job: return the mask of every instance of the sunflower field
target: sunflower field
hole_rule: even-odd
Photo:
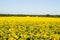
[[[0,40],[60,40],[60,18],[44,17],[0,17]]]

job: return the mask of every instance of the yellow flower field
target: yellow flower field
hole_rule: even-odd
[[[0,17],[0,40],[60,40],[60,18],[44,17]]]

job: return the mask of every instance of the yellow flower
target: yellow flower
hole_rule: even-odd
[[[16,40],[14,38],[10,38],[7,40]]]
[[[10,34],[17,39],[18,39],[18,36],[14,33]]]
[[[47,34],[44,34],[44,38],[47,38],[48,37]]]

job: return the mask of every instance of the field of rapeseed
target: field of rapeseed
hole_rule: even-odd
[[[56,18],[46,17],[0,17],[0,40],[60,40],[60,18]]]

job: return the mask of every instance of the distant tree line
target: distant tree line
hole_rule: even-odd
[[[18,14],[0,14],[0,16],[4,17],[4,16],[8,17],[9,16],[17,16],[26,17],[27,16],[34,17],[38,16],[36,17],[60,17],[60,15],[52,15],[48,14],[44,15],[30,15]]]

